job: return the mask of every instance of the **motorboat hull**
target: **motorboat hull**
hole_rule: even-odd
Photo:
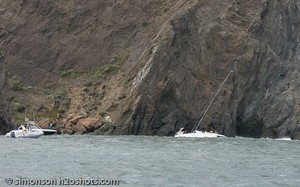
[[[44,135],[43,131],[29,131],[17,130],[13,130],[9,132],[5,135],[5,137],[16,138],[38,138],[43,135]]]
[[[40,129],[43,131],[44,135],[52,135],[58,132],[56,131],[58,130],[52,130]]]
[[[45,134],[43,135],[52,135],[58,132],[56,131],[58,130],[46,129],[32,129],[33,132],[37,131],[41,131]]]
[[[189,138],[187,137],[192,138],[213,138],[220,137],[224,137],[226,136],[216,133],[209,132],[203,131],[205,132],[199,131],[195,130],[197,131],[190,133],[178,134],[173,137],[185,137]]]

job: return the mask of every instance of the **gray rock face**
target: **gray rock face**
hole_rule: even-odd
[[[194,126],[213,95],[222,81],[230,70],[234,70],[234,76],[227,84],[212,106],[201,127],[207,130],[215,129],[229,136],[270,137],[277,137],[290,136],[294,134],[298,137],[299,123],[299,81],[298,76],[299,68],[298,63],[300,59],[299,38],[299,3],[295,1],[241,1],[234,3],[214,0],[195,4],[182,13],[170,18],[168,24],[164,25],[158,35],[151,43],[153,51],[148,52],[149,60],[139,72],[133,83],[134,93],[139,100],[129,115],[129,110],[124,112],[118,127],[129,130],[125,133],[138,134],[145,134],[172,135],[180,128],[186,126],[189,130]]]
[[[4,134],[12,128],[13,126],[8,117],[7,112],[7,106],[5,104],[3,89],[4,90],[5,77],[5,73],[4,64],[0,56],[0,134]]]

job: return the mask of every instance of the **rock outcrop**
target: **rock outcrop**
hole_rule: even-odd
[[[5,93],[4,95],[5,77],[5,70],[3,60],[0,56],[0,134],[4,134],[8,131],[13,128],[13,124],[11,122],[8,116],[8,108],[6,104],[6,102],[4,98]]]
[[[281,137],[288,136],[296,139],[300,138],[299,94],[298,63],[300,59],[299,37],[300,29],[300,3],[296,0],[251,0],[224,1],[219,0],[191,1],[187,0],[173,1],[157,0],[153,2],[137,1],[39,1],[9,1],[2,2],[3,6],[0,16],[0,49],[9,74],[11,102],[23,104],[26,108],[22,115],[36,112],[59,120],[63,131],[69,133],[84,133],[96,130],[95,134],[174,135],[179,128],[184,127],[190,131],[194,128],[211,98],[230,70],[234,72],[211,107],[199,128],[208,130],[216,130],[228,136],[269,137]],[[65,119],[71,114],[87,118],[103,120],[95,127],[91,127],[80,119],[75,123]],[[110,122],[105,122],[102,117],[110,115]],[[20,90],[24,91],[21,98]]]
[[[299,130],[299,110],[298,106],[299,98],[298,78],[299,46],[299,3],[295,1],[258,1],[240,1],[235,3],[220,1],[202,1],[188,8],[180,14],[174,15],[151,42],[144,54],[148,54],[147,62],[139,71],[133,82],[131,91],[134,95],[131,108],[125,109],[115,132],[118,133],[172,135],[181,127],[192,129],[210,99],[224,78],[231,69],[235,72],[231,83],[227,84],[223,92],[212,107],[202,127],[208,130],[209,128],[216,129],[228,136],[273,137],[294,136]]]
[[[93,132],[95,130],[100,128],[101,127],[100,118],[88,118],[84,119],[80,119],[76,125],[75,126],[75,131],[83,134],[89,132]]]

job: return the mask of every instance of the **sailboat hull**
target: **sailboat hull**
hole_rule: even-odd
[[[194,138],[213,138],[220,137],[224,137],[226,136],[217,133],[213,133],[204,131],[205,132],[199,131],[195,130],[197,131],[190,133],[178,134],[173,137],[179,137]]]

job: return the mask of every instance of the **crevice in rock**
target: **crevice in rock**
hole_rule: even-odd
[[[250,121],[245,121],[244,123],[240,116],[239,115],[236,119],[237,126],[236,130],[236,134],[237,136],[250,137],[255,138],[259,138],[262,136],[263,130],[263,120],[258,120],[254,119]]]

